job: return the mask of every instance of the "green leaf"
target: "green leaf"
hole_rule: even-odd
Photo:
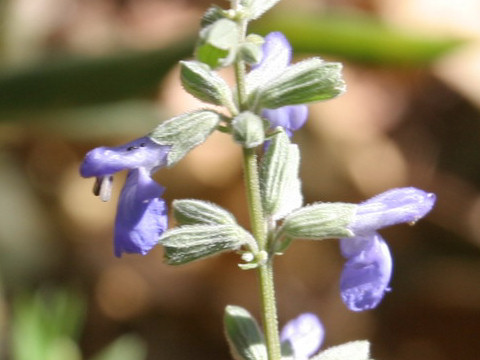
[[[257,322],[248,311],[238,306],[230,305],[226,307],[224,317],[224,323],[226,335],[233,357],[237,360],[268,360],[264,337]]]
[[[275,109],[283,106],[303,104],[330,99],[339,95],[345,91],[346,87],[345,83],[342,77],[342,66],[340,63],[326,62],[318,58],[311,58],[290,66],[280,75],[274,80],[261,87],[256,94],[256,98],[254,102],[258,108],[262,108]]]
[[[233,132],[233,137],[236,142],[240,144],[245,148],[253,148],[263,143],[265,138],[265,127],[264,120],[257,115],[249,111],[246,111],[241,113],[234,118],[232,122]]]
[[[201,100],[212,104],[225,106],[229,109],[235,109],[232,93],[227,83],[217,73],[213,71],[205,64],[195,61],[181,61],[181,80],[184,87],[189,93]]]
[[[229,54],[229,50],[220,49],[215,47],[210,44],[206,43],[199,46],[196,50],[195,54],[197,59],[202,62],[206,64],[212,68],[219,68],[222,64],[222,60],[227,58]]]
[[[160,239],[160,244],[165,247],[165,257],[168,264],[175,265],[184,264],[196,260],[217,254],[217,253],[229,250],[237,250],[243,245],[247,243],[247,237],[252,236],[240,227],[235,225],[186,225],[167,231]]]
[[[161,145],[172,145],[171,149],[168,154],[167,159],[167,165],[172,166],[180,160],[194,147],[204,142],[207,138],[216,128],[218,124],[222,119],[222,115],[214,111],[208,110],[201,110],[184,114],[173,118],[164,122],[157,126],[149,136],[155,142]]]
[[[252,30],[261,34],[266,34],[274,29],[285,34],[293,46],[295,54],[316,54],[329,55],[363,63],[397,66],[423,66],[464,44],[465,40],[451,37],[428,35],[408,29],[399,28],[385,23],[373,16],[358,14],[333,13],[329,12],[325,15],[317,15],[305,12],[282,12],[278,11],[251,25]]]
[[[64,290],[57,290],[53,291],[39,291],[32,295],[24,295],[14,297],[12,323],[12,355],[17,360],[27,360],[58,359],[65,358],[80,359],[80,353],[75,341],[80,332],[84,314],[84,306],[83,299],[75,293]]]
[[[370,357],[370,343],[367,341],[353,341],[347,343],[332,347],[325,350],[315,356],[310,360],[372,360]]]
[[[293,212],[286,217],[280,231],[281,234],[285,234],[289,237],[317,240],[329,238],[334,238],[351,237],[353,234],[348,228],[355,214],[358,205],[345,203],[315,203],[299,209]]]
[[[238,41],[238,26],[234,21],[224,18],[222,18],[207,26],[200,31],[199,37],[199,45],[198,45],[195,53],[197,60],[208,65],[212,68],[216,68],[222,66],[229,66],[235,57],[235,52]]]
[[[192,199],[183,199],[174,201],[172,205],[175,218],[181,225],[193,225],[198,224],[221,225],[236,224],[235,218],[231,213],[217,205],[210,202]]]
[[[267,151],[262,161],[260,172],[262,198],[264,211],[270,216],[275,219],[279,219],[286,215],[295,209],[301,207],[303,199],[301,191],[301,184],[298,176],[300,161],[298,146],[291,143],[283,128],[276,128],[277,134],[274,135]]]

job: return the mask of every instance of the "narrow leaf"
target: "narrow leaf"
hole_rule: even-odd
[[[296,53],[331,55],[335,57],[363,63],[396,66],[424,66],[466,43],[465,39],[414,32],[407,28],[396,27],[384,22],[373,16],[361,14],[333,13],[329,12],[325,15],[320,15],[304,12],[287,12],[277,11],[266,18],[252,24],[253,31],[263,35],[274,29],[282,32],[289,39]]]
[[[159,83],[172,67],[182,58],[191,54],[193,46],[191,39],[164,48],[147,51],[134,51],[102,57],[64,57],[34,64],[20,68],[9,68],[3,67],[0,72],[0,113],[65,109],[70,107],[110,103],[116,101],[134,98],[145,98],[158,92]]]

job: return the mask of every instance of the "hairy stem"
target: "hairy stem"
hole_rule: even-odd
[[[244,168],[244,175],[249,213],[252,232],[257,242],[259,250],[268,253],[267,228],[267,222],[264,216],[261,198],[258,163],[256,149],[249,149],[243,148]],[[259,265],[258,270],[258,274],[262,307],[262,317],[267,348],[268,360],[280,360],[281,356],[275,295],[273,275],[273,268],[272,259],[268,258],[265,262]],[[248,109],[246,84],[245,80],[246,76],[246,67],[244,61],[239,59],[234,63],[238,100],[240,112]],[[239,44],[245,40],[247,28],[247,21],[242,19],[238,21],[239,31]],[[237,1],[232,2],[236,8]]]
[[[261,293],[262,309],[263,322],[269,360],[280,360],[281,356],[275,295],[273,275],[273,266],[271,258],[258,267],[258,275]],[[263,215],[258,172],[257,159],[255,149],[244,149],[244,163],[245,179],[250,219],[253,234],[258,244],[260,250],[267,251],[267,225]]]

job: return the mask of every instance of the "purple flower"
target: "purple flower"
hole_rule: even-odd
[[[265,109],[262,111],[262,115],[269,120],[271,129],[275,129],[275,128],[280,126],[284,128],[288,136],[292,137],[294,132],[302,127],[305,123],[307,119],[308,115],[308,107],[305,105],[291,105],[275,109]]]
[[[272,32],[265,37],[265,42],[262,47],[263,53],[262,60],[256,65],[252,69],[247,77],[247,85],[250,88],[254,86],[260,86],[273,80],[287,68],[290,64],[292,56],[292,48],[285,36],[279,32]],[[273,129],[280,126],[284,128],[291,138],[293,132],[301,128],[306,122],[308,115],[308,107],[305,105],[292,105],[282,107],[275,109],[264,109],[262,114],[270,123],[270,128]]]
[[[401,223],[414,223],[428,213],[432,208],[436,199],[435,195],[412,187],[394,189],[387,191],[359,204],[357,211],[349,229],[354,233],[354,237],[341,239],[340,244],[342,254],[347,260],[341,276],[340,284],[342,300],[351,311],[361,311],[375,308],[389,289],[392,270],[392,258],[387,244],[376,230],[388,226]]]
[[[306,360],[315,353],[316,353],[322,344],[324,339],[325,333],[324,327],[316,315],[311,313],[305,313],[289,321],[282,329],[280,336],[282,343],[288,342],[292,349],[295,360]]]
[[[114,238],[114,252],[117,257],[121,256],[123,252],[132,253],[138,253],[144,255],[156,245],[159,237],[167,227],[167,207],[164,200],[160,198],[165,189],[151,178],[152,173],[166,164],[166,157],[170,147],[156,144],[149,137],[143,137],[124,145],[116,147],[98,147],[87,153],[79,171],[83,177],[96,177],[95,194],[100,196],[103,201],[108,201],[111,193],[113,174],[122,170],[129,170],[125,184],[121,192],[115,221]]]

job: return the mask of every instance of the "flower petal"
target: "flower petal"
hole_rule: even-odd
[[[312,355],[317,352],[324,340],[325,332],[323,325],[315,314],[311,313],[305,313],[289,321],[282,329],[280,337],[282,342],[289,342],[293,350],[295,360],[305,360]]]
[[[365,236],[356,236],[349,238],[341,238],[339,243],[342,256],[348,259],[359,254],[367,249],[372,246],[372,236],[373,235],[369,234]]]
[[[378,195],[360,204],[359,205],[353,222],[349,227],[356,235],[368,233],[387,226],[402,223],[414,223],[427,214],[432,208],[435,203],[436,197],[433,193],[428,193],[422,190],[412,187],[399,188],[392,189]]]
[[[350,310],[355,311],[359,311],[368,310],[376,307],[382,299],[386,291],[389,291],[389,284],[392,272],[392,259],[391,254],[387,245],[383,238],[377,233],[373,233],[368,237],[366,236],[357,243],[358,247],[362,244],[364,250],[353,252],[355,254],[345,263],[340,282],[341,296],[343,301]],[[345,241],[351,241],[355,238],[345,239]]]
[[[166,156],[171,147],[159,145],[154,142],[148,137],[142,137],[126,144],[116,147],[98,147],[87,153],[81,165],[80,172],[83,177],[99,176],[109,175],[125,169],[133,169],[142,167],[150,171],[166,164]]]
[[[164,200],[160,198],[164,190],[164,188],[154,181],[150,176],[149,171],[143,168],[139,168],[129,172],[126,182],[120,196],[115,222],[114,239],[114,251],[116,256],[120,257],[123,252],[132,253],[138,253],[144,255],[150,251],[158,242],[160,236],[168,226],[167,207]]]
[[[294,105],[292,106],[287,106],[275,109],[264,109],[262,114],[265,118],[269,120],[271,129],[274,129],[279,126],[283,127],[286,131],[289,137],[293,136],[293,132],[301,128],[305,123],[307,119],[308,115],[308,107],[305,105]]]
[[[248,92],[274,79],[290,64],[292,56],[292,49],[286,37],[280,32],[272,32],[265,37],[265,41],[262,47],[263,55],[262,60],[257,65],[253,66],[251,71],[248,74],[246,80]]]

